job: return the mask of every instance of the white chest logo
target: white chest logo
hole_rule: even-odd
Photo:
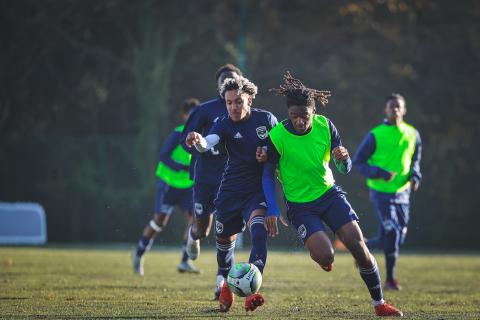
[[[261,126],[256,128],[256,132],[258,137],[263,140],[264,139],[268,136],[268,132],[266,126]]]

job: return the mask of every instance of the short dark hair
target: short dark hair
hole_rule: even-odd
[[[215,74],[215,81],[219,81],[218,80],[220,76],[223,72],[233,72],[241,76],[243,76],[243,75],[240,69],[234,65],[229,63],[224,65],[223,65],[217,69],[217,70]]]
[[[401,94],[397,93],[391,93],[390,95],[386,97],[385,102],[386,103],[391,100],[398,100],[403,102],[403,103],[405,107],[406,103],[405,99]]]
[[[287,106],[295,105],[302,106],[315,106],[315,101],[319,102],[325,107],[328,102],[328,97],[331,96],[331,92],[326,90],[319,90],[308,88],[298,79],[294,78],[288,70],[283,77],[283,83],[277,88],[270,89],[269,91],[275,92],[277,95],[281,95],[286,97],[287,101]]]
[[[200,101],[198,99],[194,98],[187,98],[189,99],[185,99],[183,103],[182,109],[185,114],[189,114],[193,108],[199,105],[200,103]]]

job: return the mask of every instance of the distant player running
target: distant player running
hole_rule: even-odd
[[[245,77],[236,76],[225,80],[221,88],[221,95],[225,98],[228,115],[217,122],[206,137],[196,132],[188,133],[186,145],[194,145],[201,153],[209,150],[220,142],[224,142],[227,150],[228,158],[225,166],[222,180],[215,200],[216,214],[216,230],[217,262],[225,280],[233,264],[236,234],[244,230],[247,224],[251,234],[252,246],[249,262],[255,264],[262,273],[266,264],[267,252],[267,232],[265,226],[266,204],[262,184],[263,164],[258,163],[256,159],[256,152],[264,146],[269,130],[277,124],[276,118],[269,112],[251,107],[254,98],[257,93],[257,87]],[[224,312],[229,311],[234,301],[233,293],[224,280],[219,299],[220,310]],[[257,293],[246,298],[244,307],[248,311],[252,311],[265,302],[261,294]],[[279,211],[269,210],[267,219],[271,220],[273,226],[268,232],[273,235],[277,233],[276,222]]]
[[[207,237],[209,235],[212,222],[212,215],[215,211],[214,200],[217,193],[220,182],[227,157],[225,147],[220,144],[203,153],[192,151],[186,146],[185,147],[189,152],[193,152],[193,158],[190,167],[190,176],[194,181],[193,191],[195,215],[193,223],[188,233],[187,248],[187,253],[192,260],[197,259],[200,253],[200,239]],[[192,112],[185,125],[182,137],[184,141],[188,133],[194,131],[206,135],[217,121],[227,115],[227,111],[224,98],[220,96],[219,97],[203,103]],[[218,92],[220,92],[221,85],[226,78],[230,78],[234,75],[242,75],[241,71],[235,66],[231,64],[222,65],[216,72],[215,77]],[[223,282],[223,278],[219,269],[217,275],[214,292],[215,299],[218,299]]]
[[[187,232],[188,228],[192,222],[193,216],[192,188],[193,182],[189,177],[188,171],[191,158],[190,154],[186,152],[180,144],[183,125],[179,125],[168,137],[160,151],[160,155],[156,173],[159,179],[157,186],[157,195],[156,199],[155,212],[152,219],[145,227],[142,235],[132,255],[134,272],[141,276],[145,275],[143,266],[144,258],[144,254],[150,249],[157,234],[165,228],[172,213],[177,204],[186,214],[188,226],[184,236],[186,241]],[[184,272],[197,273],[200,271],[192,265],[188,258],[184,244],[182,260],[177,268],[179,272]],[[186,99],[183,105],[183,121],[185,121],[193,108],[200,104],[197,99]]]
[[[401,290],[400,285],[395,275],[400,247],[405,240],[409,218],[410,191],[417,191],[421,180],[420,163],[422,146],[420,136],[416,129],[403,121],[406,111],[405,101],[404,97],[398,94],[393,94],[386,98],[385,107],[386,118],[382,123],[371,130],[363,140],[354,158],[354,164],[367,179],[367,184],[370,189],[370,198],[375,207],[378,223],[377,237],[366,240],[368,248],[383,249],[386,263],[386,281],[384,285],[384,289]]]
[[[402,316],[402,312],[384,301],[380,281],[380,274],[375,260],[366,247],[360,228],[357,222],[358,218],[339,186],[335,185],[333,175],[329,165],[331,154],[340,173],[348,173],[352,167],[347,149],[342,146],[339,133],[331,121],[324,116],[315,114],[315,100],[324,106],[328,103],[329,91],[319,91],[305,87],[301,81],[293,78],[288,71],[284,76],[284,82],[279,89],[271,89],[278,94],[286,97],[289,119],[283,121],[269,132],[268,151],[268,161],[272,164],[278,165],[279,176],[286,199],[288,218],[296,229],[311,257],[324,270],[328,272],[333,269],[334,250],[326,232],[324,222],[338,236],[349,250],[359,266],[360,274],[370,293],[376,314],[380,316]],[[273,166],[266,166],[264,181],[269,208],[274,206],[275,198],[269,198],[275,185]]]

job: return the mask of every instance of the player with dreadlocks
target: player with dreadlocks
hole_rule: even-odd
[[[278,164],[279,178],[282,185],[286,200],[288,218],[297,231],[312,259],[319,264],[322,269],[328,272],[333,269],[334,250],[325,229],[324,223],[334,232],[350,251],[359,267],[360,274],[370,293],[376,314],[380,316],[403,316],[402,312],[384,301],[380,281],[380,275],[375,259],[370,253],[363,239],[362,232],[357,222],[358,218],[345,196],[345,192],[335,184],[332,172],[329,166],[330,157],[333,156],[335,165],[340,173],[345,174],[351,170],[352,164],[347,149],[342,145],[339,133],[331,121],[324,116],[316,114],[315,101],[326,107],[331,93],[308,88],[299,80],[292,77],[288,71],[283,77],[284,83],[277,89],[272,89],[276,94],[286,97],[289,117],[269,132],[266,156],[268,160],[264,170],[263,181],[268,207],[274,207],[275,198],[270,196],[275,187],[274,170]]]

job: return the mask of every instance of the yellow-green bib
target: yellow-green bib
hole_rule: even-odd
[[[367,179],[367,185],[372,189],[381,192],[390,193],[394,193],[402,191],[409,187],[409,181],[412,157],[415,149],[416,141],[415,129],[404,122],[398,126],[382,124],[371,130],[376,142],[376,147],[374,152],[368,161],[368,164],[379,167],[385,170],[396,173],[394,179],[388,182],[383,179]]]
[[[182,170],[176,171],[172,169],[162,162],[159,162],[156,171],[156,175],[165,182],[172,187],[180,189],[184,189],[189,188],[193,185],[193,181],[190,179],[188,170]],[[182,146],[178,144],[171,154],[171,159],[176,162],[183,165],[188,166],[191,160],[191,154],[185,151]],[[176,127],[175,131],[179,132],[183,132],[183,125]]]
[[[304,203],[312,201],[320,197],[333,186],[334,180],[332,172],[328,165],[330,160],[331,137],[328,122],[324,116],[318,115],[313,115],[312,128],[310,132],[304,135],[296,135],[291,133],[285,128],[283,123],[280,123],[270,131],[269,135],[272,142],[280,155],[279,164],[279,178],[284,190],[285,196],[289,202]]]

